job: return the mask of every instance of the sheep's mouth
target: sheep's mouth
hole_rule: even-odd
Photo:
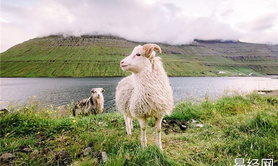
[[[124,68],[128,66],[129,65],[121,65],[122,68]]]

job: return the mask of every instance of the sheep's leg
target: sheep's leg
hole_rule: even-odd
[[[80,108],[77,108],[75,111],[75,115],[77,116],[83,113],[82,112],[80,109]]]
[[[74,107],[72,110],[73,116],[76,116],[76,109]]]
[[[147,120],[142,118],[143,119],[138,119],[139,123],[140,123],[141,131],[141,143],[143,147],[146,147],[147,146],[146,133]]]
[[[161,136],[161,126],[162,118],[156,118],[155,121],[156,137],[156,143],[158,147],[162,150],[164,149],[162,149]]]
[[[132,131],[133,127],[133,121],[134,120],[130,119],[130,128]]]
[[[83,112],[86,116],[88,114],[88,110],[86,106],[84,109],[83,107]]]
[[[131,131],[130,120],[132,122],[131,118],[130,118],[126,115],[124,113],[124,118],[126,127],[126,131],[128,135],[131,135]]]

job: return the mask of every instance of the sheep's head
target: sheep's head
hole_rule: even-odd
[[[91,91],[91,96],[93,99],[97,99],[98,98],[103,97],[103,92],[106,91],[102,88],[92,88]]]
[[[151,67],[152,64],[151,63],[152,60],[155,56],[155,52],[153,51],[159,51],[157,52],[161,53],[161,49],[158,45],[154,44],[146,44],[142,46],[140,45],[139,45],[133,49],[132,53],[127,57],[121,61],[120,65],[123,71],[130,71],[134,73],[137,73],[141,71],[145,68]]]

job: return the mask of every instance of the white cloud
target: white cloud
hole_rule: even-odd
[[[250,42],[278,43],[277,1],[273,0],[215,0],[211,1],[203,0],[179,0],[175,1],[165,0],[136,0],[132,1],[128,0],[57,0],[41,0],[40,1],[30,0],[26,4],[19,0],[3,0],[1,8],[1,52],[17,43],[36,37],[59,33],[66,33],[74,35],[90,34],[97,33],[114,34],[132,40],[151,42],[166,42],[172,44],[190,43],[194,38],[205,39],[237,39]]]

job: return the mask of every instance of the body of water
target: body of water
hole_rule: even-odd
[[[27,103],[28,98],[32,98],[35,96],[36,100],[40,101],[46,105],[50,105],[57,106],[69,104],[73,101],[77,101],[89,97],[91,88],[96,87],[101,87],[105,89],[104,97],[105,99],[105,110],[115,106],[115,91],[117,84],[122,78],[120,77],[109,77],[107,78],[0,78],[1,89],[0,90],[0,108],[8,107],[9,103],[18,104]],[[213,100],[225,94],[231,95],[235,92],[240,93],[247,93],[256,90],[278,90],[278,79],[274,79],[261,77],[170,77],[170,81],[173,89],[175,103],[176,102],[189,100],[194,101],[201,101],[208,97]]]

